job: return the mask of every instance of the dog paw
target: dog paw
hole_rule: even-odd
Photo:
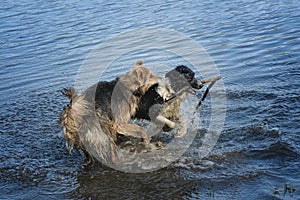
[[[94,165],[94,161],[93,157],[89,157],[85,159],[83,165],[82,163],[82,168],[84,168],[93,167]]]

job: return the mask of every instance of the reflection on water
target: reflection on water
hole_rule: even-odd
[[[72,0],[65,2],[17,1],[3,1],[0,8],[0,94],[1,146],[0,163],[0,199],[43,199],[47,198],[62,199],[142,198],[179,199],[264,199],[285,198],[296,199],[300,197],[299,165],[300,150],[299,125],[299,70],[300,50],[299,1],[242,1],[176,2],[131,1],[125,4],[121,2],[84,2]],[[198,133],[191,146],[181,158],[164,169],[144,174],[130,174],[112,170],[98,163],[92,168],[82,169],[83,155],[76,151],[71,156],[67,153],[61,131],[57,122],[60,113],[67,100],[62,97],[60,90],[73,84],[78,70],[84,60],[94,47],[113,35],[137,28],[143,27],[175,29],[192,38],[205,47],[219,68],[226,88],[227,108],[227,116],[224,130],[213,151],[204,159],[198,160],[198,150],[201,145],[205,128],[199,128]],[[142,57],[150,65],[154,63],[164,66],[176,66],[178,61],[169,54],[159,54],[154,58],[147,58],[147,50],[142,52],[130,52],[137,57],[123,55],[113,63],[133,63]],[[104,76],[109,79],[128,68],[110,68]],[[285,184],[296,190],[285,191]],[[279,195],[275,193],[276,187],[279,191]],[[207,119],[203,118],[202,123],[206,123]]]

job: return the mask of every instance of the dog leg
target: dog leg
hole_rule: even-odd
[[[90,153],[84,149],[81,150],[83,151],[85,155],[85,159],[84,162],[83,167],[93,166],[94,164],[94,159]]]
[[[184,136],[187,132],[187,122],[185,118],[181,116],[179,122],[180,120],[180,126],[177,131],[175,135],[173,136],[176,138],[180,138]]]
[[[142,127],[135,124],[119,124],[117,128],[117,132],[126,136],[131,136],[136,137],[143,138],[143,141],[148,144],[149,142],[148,136],[147,135]]]
[[[112,163],[118,163],[120,161],[115,148],[114,144],[112,144],[110,145],[111,151],[111,159]]]

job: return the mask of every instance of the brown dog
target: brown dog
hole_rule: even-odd
[[[111,81],[102,81],[90,87],[82,94],[78,95],[74,89],[66,89],[62,92],[70,99],[70,104],[65,107],[60,117],[60,122],[66,141],[67,147],[71,152],[75,144],[85,152],[87,159],[87,165],[92,161],[92,155],[97,155],[98,158],[105,161],[116,162],[118,158],[115,146],[118,133],[128,136],[142,137],[145,143],[150,142],[143,128],[138,125],[130,123],[131,118],[135,115],[137,109],[142,95],[154,84],[162,79],[154,74],[149,69],[144,66],[142,61],[138,61],[126,74],[122,75]],[[138,91],[139,95],[135,95]]]
[[[150,69],[144,67],[142,62],[138,61],[127,73],[109,82],[103,81],[96,84],[88,88],[83,94],[77,95],[74,89],[64,90],[64,94],[70,99],[70,103],[64,110],[61,115],[60,121],[67,144],[67,148],[71,151],[75,145],[82,149],[85,153],[87,157],[88,165],[92,160],[92,155],[96,155],[98,159],[106,161],[116,162],[118,158],[116,150],[117,135],[122,134],[126,136],[131,136],[143,138],[144,142],[148,144],[149,140],[143,128],[130,122],[131,118],[145,119],[151,120],[149,109],[154,105],[159,104],[161,105],[159,110],[154,112],[156,122],[165,124],[164,131],[169,131],[176,126],[175,121],[180,121],[180,126],[175,137],[181,137],[186,131],[186,121],[181,117],[179,113],[181,101],[186,97],[187,93],[193,92],[193,89],[200,89],[203,84],[194,78],[194,72],[186,66],[179,66],[167,73],[165,78],[163,79],[153,74]]]

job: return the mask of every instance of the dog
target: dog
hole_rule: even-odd
[[[150,87],[160,81],[161,77],[156,76],[150,69],[144,66],[142,61],[138,61],[127,73],[122,75],[111,81],[102,81],[90,87],[79,96],[74,89],[64,89],[63,94],[69,98],[70,104],[66,106],[60,116],[60,124],[63,130],[64,136],[68,150],[71,152],[74,146],[76,146],[83,150],[86,156],[86,166],[93,162],[93,155],[97,155],[100,160],[113,163],[118,161],[118,156],[116,151],[117,135],[122,134],[126,136],[131,136],[143,138],[144,143],[149,143],[149,140],[144,130],[141,126],[131,123],[130,120],[135,114],[141,98]],[[138,93],[140,95],[133,95]]]
[[[130,119],[134,118],[150,120],[149,108],[155,104],[164,105],[154,114],[156,120],[162,123],[166,124],[164,130],[175,128],[176,124],[172,120],[179,120],[179,116],[180,103],[185,96],[187,92],[193,92],[191,88],[201,89],[201,86],[194,77],[194,72],[185,66],[179,66],[167,73],[164,79],[153,74],[150,69],[143,66],[143,62],[139,61],[126,74],[122,75],[111,81],[102,81],[90,87],[82,94],[78,95],[74,89],[65,89],[62,93],[70,99],[70,104],[65,107],[60,117],[60,124],[63,129],[64,136],[66,141],[67,148],[71,152],[74,146],[76,146],[83,150],[86,156],[85,166],[93,163],[93,155],[97,155],[102,160],[113,163],[118,161],[118,153],[116,150],[118,134],[143,138],[144,143],[149,143],[149,139],[142,127],[135,124],[130,123]]]
[[[176,123],[173,121],[179,121],[182,127],[176,131],[175,137],[182,137],[186,131],[186,123],[184,119],[180,115],[180,109],[181,101],[185,99],[188,93],[195,95],[196,93],[194,89],[200,89],[203,87],[203,83],[195,78],[195,73],[191,69],[184,65],[180,65],[166,74],[164,79],[157,83],[151,86],[141,98],[141,100],[134,118],[141,119],[145,119],[153,122],[157,124],[164,124],[163,129],[164,133],[170,131],[176,127]]]

